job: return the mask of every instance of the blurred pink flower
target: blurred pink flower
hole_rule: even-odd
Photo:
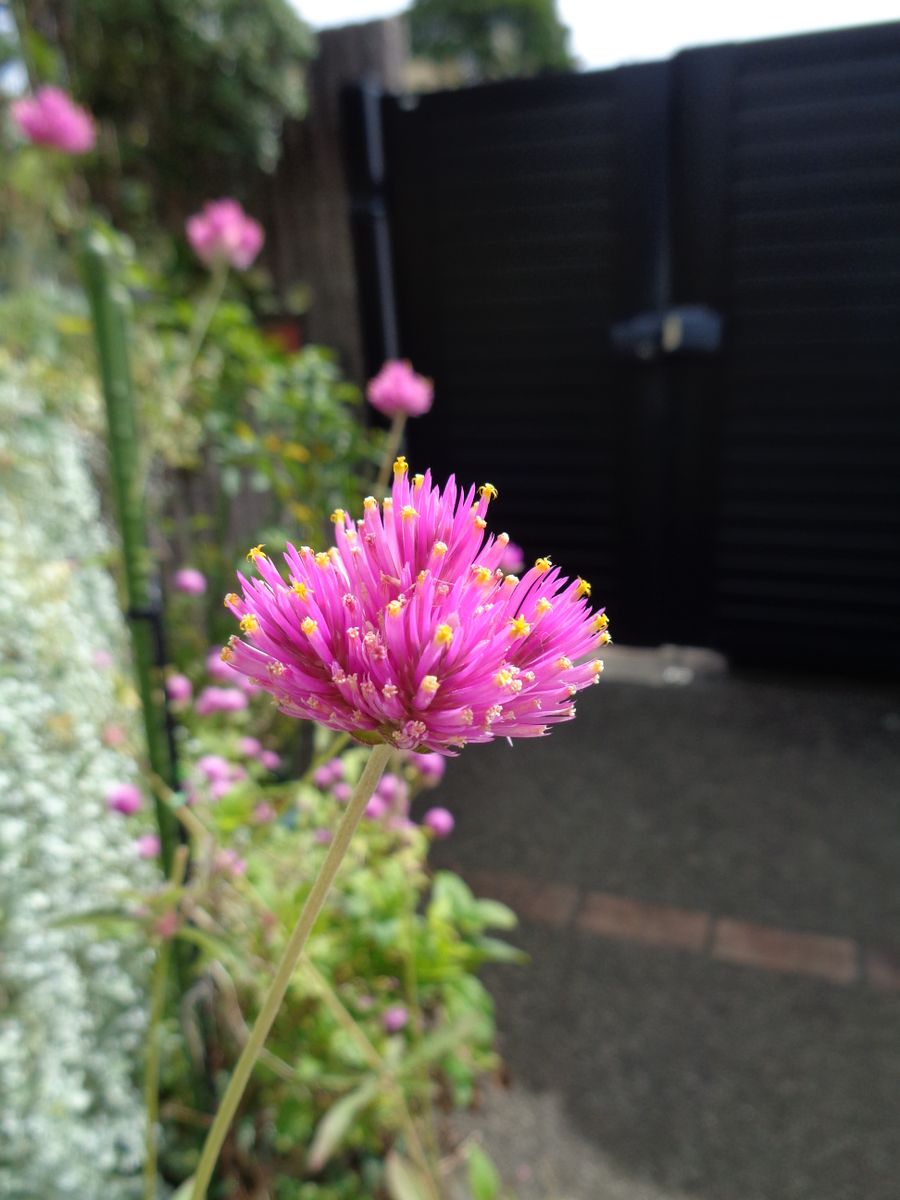
[[[248,703],[246,696],[239,688],[233,688],[206,687],[202,690],[196,701],[195,710],[199,716],[206,716],[218,713],[239,711],[246,708]]]
[[[109,809],[124,815],[132,815],[140,810],[143,805],[143,799],[141,791],[132,783],[118,783],[109,788],[105,795],[105,801]]]
[[[521,547],[514,542],[510,541],[500,562],[500,568],[506,573],[518,574],[522,572],[525,566],[524,552]]]
[[[265,824],[270,823],[277,818],[277,812],[275,808],[267,802],[261,802],[254,807],[253,816],[256,823],[261,824]]]
[[[447,809],[440,807],[435,807],[426,812],[422,821],[422,825],[433,833],[435,837],[440,839],[448,837],[452,833],[455,826],[455,820],[453,816]]]
[[[242,679],[237,672],[222,659],[220,648],[213,648],[208,652],[206,660],[206,671],[210,678],[218,682],[230,683],[235,686],[240,686]]]
[[[363,814],[371,820],[380,820],[385,816],[388,810],[386,802],[376,793],[368,802]]]
[[[486,536],[486,512],[495,490],[491,485],[460,491],[452,478],[443,490],[432,485],[429,473],[409,479],[403,457],[395,463],[392,496],[381,506],[370,496],[359,524],[341,509],[333,514],[336,544],[328,553],[289,546],[284,556],[289,575],[287,581],[259,547],[249,554],[261,579],[241,579],[243,595],[231,594],[225,603],[240,622],[243,638],[233,637],[223,652],[232,666],[269,690],[282,712],[401,749],[426,749],[451,753],[466,744],[506,738],[543,736],[556,723],[573,718],[576,692],[597,681],[603,665],[593,652],[609,640],[605,613],[590,611],[590,584],[580,578],[565,580],[547,558],[540,558],[520,579],[497,568],[509,538]]]
[[[410,1017],[407,1010],[403,1005],[394,1005],[385,1010],[382,1016],[382,1022],[385,1029],[388,1033],[396,1033],[403,1029],[407,1024]]]
[[[218,779],[213,781],[209,785],[209,795],[212,800],[219,800],[230,792],[234,786],[234,781],[230,779]]]
[[[430,380],[415,373],[409,361],[387,360],[377,375],[368,384],[366,394],[369,402],[376,410],[389,417],[400,413],[410,416],[418,416],[428,412],[432,405],[433,395],[433,386]]]
[[[281,765],[281,758],[275,751],[264,749],[258,754],[258,760],[265,769],[271,771],[276,771]]]
[[[173,587],[177,590],[189,595],[196,596],[204,594],[207,586],[206,578],[201,571],[191,567],[184,567],[175,572],[172,579]]]
[[[443,777],[446,769],[446,758],[442,755],[433,752],[422,754],[412,754],[408,756],[408,761],[414,770],[418,772],[424,784],[432,787],[437,785]]]
[[[140,836],[134,843],[139,857],[146,859],[150,859],[159,857],[161,848],[160,839],[156,834],[149,833]]]
[[[180,925],[178,913],[176,909],[171,909],[160,916],[154,924],[153,930],[156,935],[164,939],[171,938],[177,931]]]
[[[84,154],[95,146],[96,132],[93,118],[87,110],[76,104],[66,92],[54,86],[42,86],[30,97],[20,99],[11,105],[11,112],[14,122],[27,139],[33,143],[52,147],[69,154]]]
[[[190,702],[192,695],[192,684],[188,677],[180,673],[174,673],[167,678],[165,686],[167,696],[173,705],[184,706]]]
[[[260,224],[247,215],[239,203],[235,199],[226,198],[206,203],[202,211],[190,217],[186,224],[187,237],[192,248],[203,263],[210,267],[223,263],[237,270],[246,270],[258,256],[264,241],[264,233]]]
[[[215,857],[215,866],[219,871],[237,876],[241,876],[246,873],[247,865],[244,859],[240,857],[235,850],[228,848],[218,850]]]
[[[333,757],[326,765],[330,771],[332,781],[336,781],[344,779],[345,775],[345,770],[343,760],[338,757]]]
[[[96,649],[92,655],[92,660],[95,666],[102,669],[107,669],[113,665],[114,659],[112,654],[107,649]]]
[[[348,782],[340,781],[333,785],[332,793],[335,799],[340,803],[347,803],[350,799],[352,795],[352,789]]]
[[[120,746],[126,741],[126,731],[118,724],[111,723],[105,726],[102,731],[101,738],[105,745],[112,748]]]
[[[332,784],[332,774],[328,764],[324,764],[315,769],[312,776],[312,780],[315,786],[323,790],[327,789]]]
[[[262,751],[262,744],[257,738],[247,736],[240,738],[238,745],[240,753],[247,757],[255,757]]]
[[[198,759],[197,766],[201,773],[211,782],[229,779],[231,775],[231,765],[223,756],[212,754],[207,754]]]
[[[314,831],[314,842],[321,844],[328,844],[332,841],[333,837],[332,831],[327,828],[319,828]]]

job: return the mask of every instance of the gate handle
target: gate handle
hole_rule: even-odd
[[[610,331],[613,346],[621,355],[651,362],[663,355],[686,354],[711,355],[721,349],[723,320],[720,314],[705,305],[685,305],[658,312],[645,312],[612,325]]]

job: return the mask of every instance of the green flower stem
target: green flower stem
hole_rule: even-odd
[[[213,317],[222,297],[228,275],[228,263],[220,260],[213,268],[208,286],[199,306],[190,330],[187,351],[173,387],[173,393],[176,404],[180,404],[191,379],[194,366],[201,349]]]
[[[369,1065],[380,1074],[384,1074],[385,1066],[383,1058],[345,1006],[327,980],[318,970],[305,953],[302,959],[302,968],[314,985],[332,1016],[358,1048]],[[435,1200],[441,1200],[433,1170],[415,1124],[401,1086],[395,1079],[391,1079],[389,1085],[400,1107],[402,1127],[412,1156],[428,1181],[429,1189]]]
[[[391,476],[391,469],[401,445],[405,428],[407,417],[405,413],[399,412],[394,415],[388,434],[387,440],[375,487],[377,492],[382,492],[386,487]]]
[[[233,1072],[206,1140],[193,1182],[192,1200],[205,1200],[209,1184],[222,1147],[256,1062],[267,1038],[312,929],[330,890],[357,826],[390,758],[392,748],[383,744],[373,748],[319,872],[310,889],[296,925],[288,941],[259,1013]]]
[[[158,948],[153,972],[151,990],[151,1006],[145,1051],[144,1094],[146,1121],[144,1175],[144,1200],[155,1200],[157,1193],[157,1129],[159,1118],[160,1030],[164,1012],[168,975],[172,946],[172,938],[164,938]],[[179,889],[184,879],[188,856],[187,846],[179,846],[175,853],[170,880],[171,887]]]

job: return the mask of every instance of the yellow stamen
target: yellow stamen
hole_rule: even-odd
[[[419,513],[410,505],[404,505],[401,511],[402,520],[410,520],[418,517]]]
[[[607,628],[609,623],[608,618],[605,613],[599,613],[594,619],[592,626],[593,632],[599,632]]]
[[[331,515],[331,522],[337,524],[343,524],[346,515],[344,510],[337,507]]]
[[[242,632],[251,633],[259,628],[259,623],[256,616],[248,613],[240,621],[239,626]]]
[[[437,541],[434,545],[432,551],[434,555],[442,556],[446,554],[448,549],[447,545],[442,541]]]
[[[487,497],[489,499],[497,498],[498,492],[495,486],[488,482],[478,489],[478,494],[483,498]]]
[[[434,640],[438,645],[448,645],[452,642],[454,635],[453,630],[448,624],[442,624],[437,627]]]
[[[551,568],[551,560],[548,558],[538,558],[534,565],[536,570],[542,573],[548,572]]]
[[[315,556],[316,565],[321,568],[327,567],[331,561],[328,553],[324,552],[318,552]]]
[[[404,455],[398,456],[393,465],[394,474],[398,476],[408,471],[408,464]]]
[[[302,622],[300,627],[302,632],[309,637],[317,630],[317,622],[311,617],[307,616]]]
[[[476,527],[482,530],[486,528],[487,522],[483,517],[476,515],[474,518],[474,523]]]
[[[505,546],[509,543],[510,539],[508,533],[503,532],[498,535],[497,540],[498,544]]]
[[[555,665],[560,670],[570,670],[572,667],[572,661],[566,656],[562,656],[557,661]]]
[[[604,630],[600,635],[597,640],[597,644],[601,646],[609,644],[612,641],[611,636],[608,630]]]
[[[513,682],[514,678],[513,672],[508,668],[504,668],[499,671],[495,677],[495,682],[497,686],[504,687],[508,686]]]
[[[377,509],[378,505],[376,499],[372,496],[368,496],[363,500],[364,510],[371,511]]]
[[[420,489],[424,484],[424,474],[416,474],[413,478],[413,484],[416,489]]]
[[[478,585],[486,585],[493,579],[493,573],[487,566],[472,566],[472,572]]]
[[[240,597],[234,593],[229,593],[224,600],[224,605],[229,608],[236,607],[240,602]]]
[[[524,616],[520,615],[510,620],[511,634],[514,638],[527,636],[531,630],[530,624],[525,620]]]
[[[312,593],[312,590],[305,582],[293,580],[291,585],[294,593],[302,600],[306,601]]]
[[[423,679],[421,685],[422,690],[428,693],[432,694],[436,693],[440,686],[439,680],[433,675],[426,675]]]
[[[264,544],[260,544],[248,550],[247,557],[248,561],[254,561],[259,557],[265,557],[263,554]]]
[[[403,607],[402,603],[396,599],[388,603],[387,607],[387,611],[390,616],[395,617],[399,616],[402,611]]]
[[[553,605],[546,597],[541,597],[536,604],[536,611],[542,615],[552,610]]]
[[[220,659],[225,662],[231,661],[233,657],[233,652],[228,644],[222,647],[220,654]]]
[[[591,664],[591,673],[595,676],[597,676],[604,671],[604,664],[603,660],[594,660]]]
[[[586,580],[579,578],[577,582],[578,584],[576,595],[577,598],[586,597],[590,597],[591,593],[591,584]]]
[[[519,580],[517,576],[513,574],[507,574],[503,580],[503,585],[507,587],[512,587],[518,584]]]

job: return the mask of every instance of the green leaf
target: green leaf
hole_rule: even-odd
[[[491,937],[482,937],[476,944],[476,950],[479,958],[483,961],[488,961],[498,963],[508,963],[522,965],[528,963],[529,957],[524,951],[499,939]]]
[[[474,1017],[468,1016],[462,1018],[451,1026],[425,1036],[412,1052],[408,1054],[399,1069],[401,1074],[407,1074],[431,1061],[443,1057],[472,1034],[477,1025],[477,1021]]]
[[[342,1098],[333,1105],[317,1127],[309,1154],[309,1166],[312,1171],[321,1170],[350,1130],[355,1119],[367,1105],[371,1102],[378,1090],[380,1080],[374,1079],[361,1086]]]
[[[484,899],[477,902],[477,911],[478,917],[484,927],[505,930],[510,930],[517,926],[518,920],[514,911],[506,905],[494,900]]]
[[[488,1155],[477,1143],[471,1143],[468,1149],[467,1156],[468,1180],[473,1200],[497,1200],[500,1194],[501,1180],[496,1168]]]
[[[393,1149],[387,1157],[385,1174],[387,1187],[391,1200],[429,1200],[430,1193],[427,1182],[420,1171],[411,1162]]]

